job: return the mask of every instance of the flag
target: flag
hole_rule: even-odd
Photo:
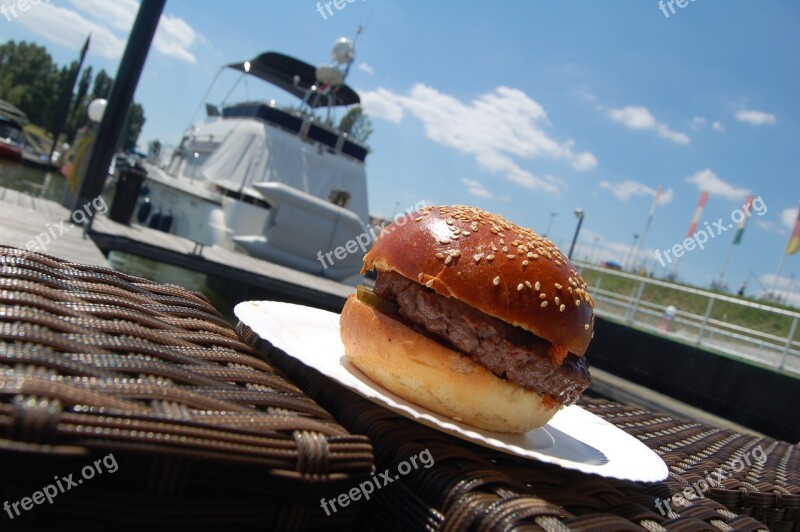
[[[747,222],[752,204],[754,200],[754,196],[750,194],[747,198],[745,203],[743,207],[743,211],[744,215],[742,219],[739,223],[737,227],[737,231],[734,237],[733,245],[737,245],[740,244]]]
[[[687,238],[692,237],[696,232],[701,217],[709,195],[709,191],[702,191],[688,231]]]
[[[786,255],[796,254],[800,249],[800,206],[798,209],[798,215],[791,237],[788,245],[786,251]]]
[[[662,185],[659,185],[655,195],[654,199],[649,215],[650,217],[654,216],[656,208],[662,192]]]

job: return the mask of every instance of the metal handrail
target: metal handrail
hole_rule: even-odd
[[[628,294],[600,288],[603,277],[598,277],[597,285],[589,289],[598,304],[597,313],[628,324],[662,331],[662,324],[653,324],[651,318],[663,317],[667,306],[642,299],[645,286],[652,285],[707,298],[708,302],[703,315],[678,309],[671,321],[697,332],[690,334],[682,333],[683,339],[716,351],[754,361],[775,368],[779,371],[800,374],[800,341],[793,338],[800,319],[800,313],[735,298],[700,289],[691,288],[663,281],[597,267],[586,263],[576,262],[580,270],[590,269],[605,275],[622,277],[636,283]],[[753,329],[711,317],[715,301],[721,301],[793,319],[787,336],[780,336]],[[791,355],[794,367],[787,367],[786,363]],[[636,318],[644,314],[651,317],[643,321]],[[616,310],[604,309],[607,304],[617,308]],[[780,357],[780,361],[776,364],[775,356]]]

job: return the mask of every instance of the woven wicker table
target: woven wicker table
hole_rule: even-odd
[[[435,465],[414,469],[375,492],[362,509],[356,528],[368,530],[544,530],[548,531],[631,530],[800,530],[800,447],[768,438],[760,438],[586,396],[579,402],[583,407],[641,440],[663,458],[671,471],[667,481],[649,484],[609,479],[518,458],[459,440],[397,415],[366,400],[293,359],[240,323],[237,329],[241,338],[259,350],[263,358],[277,367],[353,433],[368,434],[375,448],[377,472],[398,470],[398,464],[427,451]]]
[[[354,505],[328,516],[320,508],[321,497],[334,497],[367,477],[374,467],[372,446],[366,436],[349,434],[330,414],[253,353],[203,296],[102,268],[71,264],[48,256],[0,246],[0,500],[0,528],[41,529],[66,528],[107,529],[115,525],[140,528],[308,529],[349,528],[358,514]]]
[[[766,438],[755,437],[597,399],[584,398],[582,406],[637,437],[663,457],[672,471],[668,481],[650,484],[605,479],[513,457],[468,444],[398,416],[346,390],[283,354],[242,326],[235,332],[201,295],[104,269],[63,262],[52,257],[0,246],[0,484],[5,528],[93,528],[127,527],[256,529],[477,530],[800,530],[800,452],[796,446]],[[336,500],[414,457],[427,455],[431,459],[374,493],[369,499],[326,509],[319,502]],[[679,505],[673,498],[717,469],[728,478]],[[737,470],[736,464],[758,448],[766,459]]]

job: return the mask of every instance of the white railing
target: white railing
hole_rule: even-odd
[[[800,376],[800,344],[798,326],[800,313],[685,286],[599,267],[586,263],[573,261],[589,283],[589,290],[596,302],[596,313],[602,317],[667,336],[681,342],[695,345],[720,353],[751,361],[790,375]],[[788,324],[785,337],[727,322],[724,316],[714,316],[714,307],[721,302],[747,307],[754,313],[765,313],[765,320],[776,319]],[[666,318],[667,306],[648,300],[648,288],[657,286],[672,291],[677,311],[671,319]],[[680,309],[681,297],[704,298],[705,309],[702,314]],[[616,280],[625,279],[625,288],[630,287],[630,294],[606,289],[611,282],[602,282],[610,277]]]

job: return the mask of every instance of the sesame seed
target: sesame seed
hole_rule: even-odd
[[[444,254],[440,252],[436,254],[436,256],[438,259],[442,259],[444,258]]]
[[[424,275],[421,271],[418,276],[418,281],[421,282],[422,282],[422,280],[424,276]]]
[[[560,302],[560,300],[558,296],[555,296],[554,299],[555,304],[558,305]]]
[[[502,250],[503,252],[504,253],[508,253],[508,248],[507,246],[503,246]]]
[[[522,263],[523,268],[524,267],[527,267],[529,265],[529,261],[528,260],[524,260]]]
[[[576,299],[575,302],[575,306],[578,307],[579,307],[581,303],[580,299]]]
[[[536,255],[532,252],[528,252],[526,256],[528,257],[526,258],[534,258],[535,256]]]
[[[532,257],[534,259],[538,259],[539,257],[539,255],[535,253],[534,253]]]
[[[507,257],[509,259],[513,259],[517,256],[513,254],[508,254]]]
[[[472,234],[468,231],[464,231],[462,232],[463,236],[469,236]]]
[[[461,255],[461,254],[460,250],[456,249],[450,251],[450,255],[453,257],[457,257]]]
[[[505,243],[504,239],[502,237],[499,242],[500,242],[501,245],[504,245]]]
[[[547,307],[548,303],[547,301],[542,301],[540,305],[541,308],[543,308]]]
[[[539,281],[536,281],[535,286],[535,290],[538,291],[539,291],[541,286]]]
[[[451,240],[447,238],[444,238],[439,240],[440,244],[446,245],[451,243]]]
[[[493,279],[493,283],[495,286],[499,285],[500,281],[500,277],[498,276],[497,276]]]
[[[448,265],[453,261],[453,257],[452,255],[448,255],[445,260],[445,264]]]
[[[426,288],[427,287],[431,289],[434,283],[434,279],[433,278],[429,280],[425,283]]]
[[[487,261],[491,261],[495,258],[493,254],[490,254],[486,256]]]
[[[479,263],[483,255],[481,254],[477,254],[473,256],[475,262],[478,263]]]
[[[545,293],[541,293],[540,296],[541,299],[546,299],[546,297],[547,297]]]
[[[561,262],[557,259],[556,258],[555,262],[557,266],[560,266],[561,264]],[[550,258],[549,256],[548,258]]]
[[[520,283],[519,285],[518,283],[517,289],[518,291],[522,291],[524,288],[524,284]]]
[[[590,326],[590,324],[588,323],[584,325],[584,329],[587,330],[589,330]]]
[[[562,285],[558,283],[554,283],[555,288],[559,290],[560,290],[564,287]]]
[[[418,222],[419,222],[424,218],[422,217],[418,217],[413,221]]]
[[[447,220],[446,223],[451,226],[455,223],[451,220]]]
[[[530,282],[526,280],[525,283],[525,284],[529,289],[533,287],[532,286]]]
[[[560,313],[561,312],[564,312],[565,308],[565,305],[563,304],[561,304],[559,308]]]

